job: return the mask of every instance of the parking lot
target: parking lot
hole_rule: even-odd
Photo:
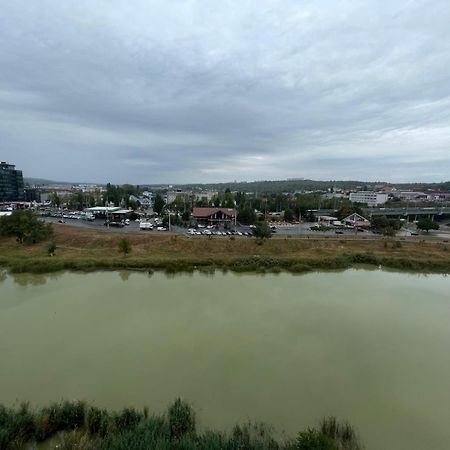
[[[116,222],[110,225],[109,227],[105,225],[105,219],[86,220],[85,216],[75,213],[66,212],[63,214],[43,217],[45,221],[51,223],[59,224],[63,226],[72,226],[97,230],[106,232],[110,231],[128,233],[162,233],[170,231],[166,228],[162,227],[162,222],[157,219],[150,219],[144,221],[150,224],[151,228],[145,229],[141,229],[140,225],[141,221],[130,221],[127,225]],[[332,229],[324,231],[317,231],[310,228],[318,224],[314,222],[307,222],[299,224],[276,224],[272,225],[272,230],[274,235],[296,235],[323,236],[340,235],[366,237],[370,236],[374,237],[378,235],[370,230],[356,230],[352,228],[346,229]],[[218,228],[211,226],[201,226],[194,228],[186,228],[172,225],[170,230],[172,233],[185,234],[193,237],[208,236],[233,236],[252,237],[252,227],[237,224],[235,228],[234,225],[227,229],[222,227]],[[396,236],[400,237],[416,236],[417,232],[412,225],[410,227],[402,229]],[[439,235],[439,237],[448,237],[446,233],[442,236],[442,233],[429,233],[430,236]]]

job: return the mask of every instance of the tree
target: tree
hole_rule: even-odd
[[[374,216],[371,221],[371,227],[373,230],[386,236],[395,236],[396,232],[401,229],[401,223],[399,219],[389,219],[385,216]]]
[[[0,234],[7,236],[15,236],[18,243],[36,243],[45,240],[53,235],[53,229],[51,224],[47,224],[42,221],[37,214],[30,210],[15,210],[10,216],[0,217]]]
[[[61,203],[61,199],[56,192],[53,192],[50,196],[50,201],[53,206],[59,207]]]
[[[250,225],[255,223],[257,218],[256,215],[255,211],[251,208],[247,207],[239,211],[237,218],[237,221],[243,224]]]
[[[153,208],[155,212],[159,215],[160,215],[164,208],[165,204],[165,203],[161,195],[159,194],[158,193],[155,197],[154,204]]]
[[[430,218],[426,217],[426,218],[420,218],[417,224],[417,228],[421,230],[425,230],[428,234],[429,230],[438,230],[440,227],[438,223],[434,221]]]
[[[118,243],[119,251],[123,253],[124,257],[125,256],[132,251],[130,250],[132,249],[130,241],[126,238],[121,238]]]
[[[288,208],[284,212],[284,220],[287,222],[291,222],[295,219],[293,210]]]
[[[258,223],[253,231],[253,235],[258,238],[261,239],[269,239],[272,235],[272,234],[271,230],[267,222],[263,221],[265,222],[262,222]]]

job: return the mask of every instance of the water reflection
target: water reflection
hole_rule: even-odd
[[[1,283],[7,279],[7,272],[5,270],[1,270],[0,273],[0,283]]]
[[[130,277],[131,273],[132,272],[128,271],[122,270],[124,271],[119,271],[119,277],[120,277],[122,281],[128,281]]]

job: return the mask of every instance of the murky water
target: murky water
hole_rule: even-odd
[[[167,276],[125,272],[67,273],[50,276],[3,276],[0,280],[0,402],[8,404],[23,400],[41,404],[64,398],[85,400],[111,408],[148,405],[151,411],[162,412],[172,400],[181,395],[193,404],[202,425],[224,429],[248,418],[265,421],[290,435],[315,423],[324,415],[334,415],[351,421],[359,431],[368,449],[450,449],[450,278],[437,275],[424,276],[378,271],[350,270],[342,273],[315,273],[299,276],[286,274],[261,276],[228,274]]]

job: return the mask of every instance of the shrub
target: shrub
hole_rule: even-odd
[[[52,242],[48,245],[47,250],[48,256],[54,256],[56,249],[57,248],[55,243],[53,242]]]
[[[106,410],[101,410],[95,407],[90,407],[87,413],[86,420],[86,425],[87,429],[90,434],[98,434],[105,437],[108,431],[109,423],[109,418],[108,414]]]
[[[130,253],[132,248],[131,245],[130,241],[126,238],[123,238],[119,240],[118,247],[120,252],[124,254],[124,256],[125,256]]]
[[[139,423],[143,417],[143,415],[132,408],[124,408],[121,412],[114,417],[114,421],[116,428],[119,432],[130,430],[136,427]]]
[[[339,449],[332,439],[328,437],[320,432],[314,429],[310,429],[299,433],[297,440],[297,449],[300,450],[339,450]]]
[[[169,408],[168,413],[170,436],[173,438],[178,439],[185,435],[190,434],[194,434],[196,425],[195,418],[195,414],[190,405],[178,398]]]

